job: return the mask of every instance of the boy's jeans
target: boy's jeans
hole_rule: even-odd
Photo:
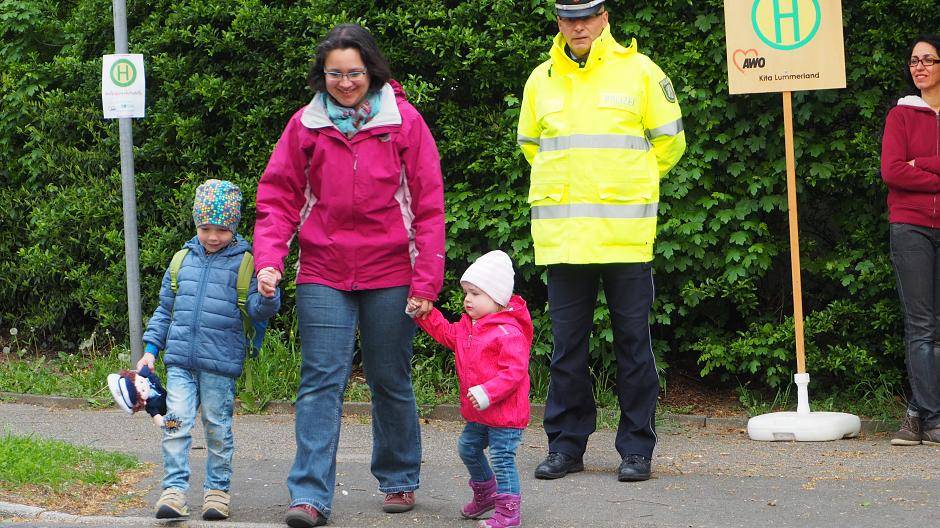
[[[358,329],[363,365],[372,396],[372,418],[373,440],[371,471],[377,480],[382,494],[418,489],[421,460],[421,443],[417,409],[411,379],[412,341],[416,326],[404,312],[409,287],[397,287],[371,290],[343,291],[317,284],[299,284],[296,295],[302,358],[300,383],[295,404],[295,424],[296,456],[287,480],[293,506],[306,503],[317,509],[324,517],[329,518],[335,488],[336,456],[340,432],[343,394],[348,382]]]
[[[192,441],[191,430],[195,422],[197,409],[201,407],[202,422],[205,430],[207,457],[204,490],[216,490],[229,491],[232,468],[233,444],[232,422],[236,379],[217,374],[170,366],[167,370],[167,418],[179,419],[179,428],[164,431],[162,447],[165,475],[162,484],[163,489],[172,488],[187,490],[190,473],[189,452]]]
[[[495,475],[497,483],[498,493],[520,495],[519,478],[515,462],[516,449],[521,441],[523,430],[519,429],[491,427],[474,422],[467,422],[458,442],[458,452],[469,472],[471,480],[479,482],[487,481]],[[492,464],[491,468],[484,453],[485,447],[489,447],[489,453]]]

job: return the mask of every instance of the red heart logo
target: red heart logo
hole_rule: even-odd
[[[732,56],[732,60],[736,68],[742,73],[744,73],[742,65],[743,65],[743,60],[749,55],[758,56],[758,51],[754,48],[745,50],[738,49],[733,52]],[[739,53],[740,55],[740,64],[739,61]]]

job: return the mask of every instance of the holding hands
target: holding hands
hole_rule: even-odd
[[[265,297],[273,297],[276,291],[277,286],[282,277],[279,271],[272,267],[265,267],[257,273],[258,285],[258,291]]]
[[[408,297],[405,313],[413,318],[420,319],[424,319],[431,310],[434,304],[430,300],[417,297]]]

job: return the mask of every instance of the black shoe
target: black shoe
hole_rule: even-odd
[[[629,455],[623,459],[618,469],[618,480],[624,482],[645,481],[649,479],[651,475],[651,460],[641,455]]]
[[[539,479],[555,479],[563,477],[568,473],[581,472],[584,468],[583,463],[581,458],[576,459],[562,453],[554,452],[550,452],[544,461],[539,464],[535,470],[535,477]]]

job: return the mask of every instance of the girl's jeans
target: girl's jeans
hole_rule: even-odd
[[[180,422],[177,428],[164,431],[162,446],[165,475],[162,484],[163,489],[172,488],[187,490],[190,473],[189,452],[192,441],[191,430],[195,422],[197,409],[201,408],[202,421],[205,431],[207,455],[204,490],[216,490],[229,491],[232,470],[233,442],[232,426],[236,379],[204,371],[190,370],[172,366],[167,368],[167,419],[176,419]]]
[[[925,430],[940,427],[940,339],[937,334],[940,329],[940,229],[897,223],[892,223],[890,227],[891,257],[898,280],[898,290],[904,314],[905,342],[907,370],[913,395],[909,404],[909,411],[922,419]]]
[[[521,441],[523,430],[519,429],[491,427],[474,422],[467,422],[458,442],[458,454],[469,471],[471,480],[479,482],[487,481],[495,475],[497,483],[498,493],[520,495],[519,478],[515,462],[516,449]],[[492,464],[491,468],[484,451],[488,446]]]
[[[296,456],[287,481],[293,505],[310,504],[326,518],[330,516],[335,485],[337,445],[339,440],[343,395],[350,373],[358,329],[364,372],[371,391],[373,442],[371,471],[378,481],[380,493],[412,491],[418,488],[421,459],[421,443],[417,409],[411,379],[412,342],[416,326],[405,313],[408,286],[347,292],[316,284],[299,284],[297,288],[297,308],[302,356],[300,384],[295,405]]]

